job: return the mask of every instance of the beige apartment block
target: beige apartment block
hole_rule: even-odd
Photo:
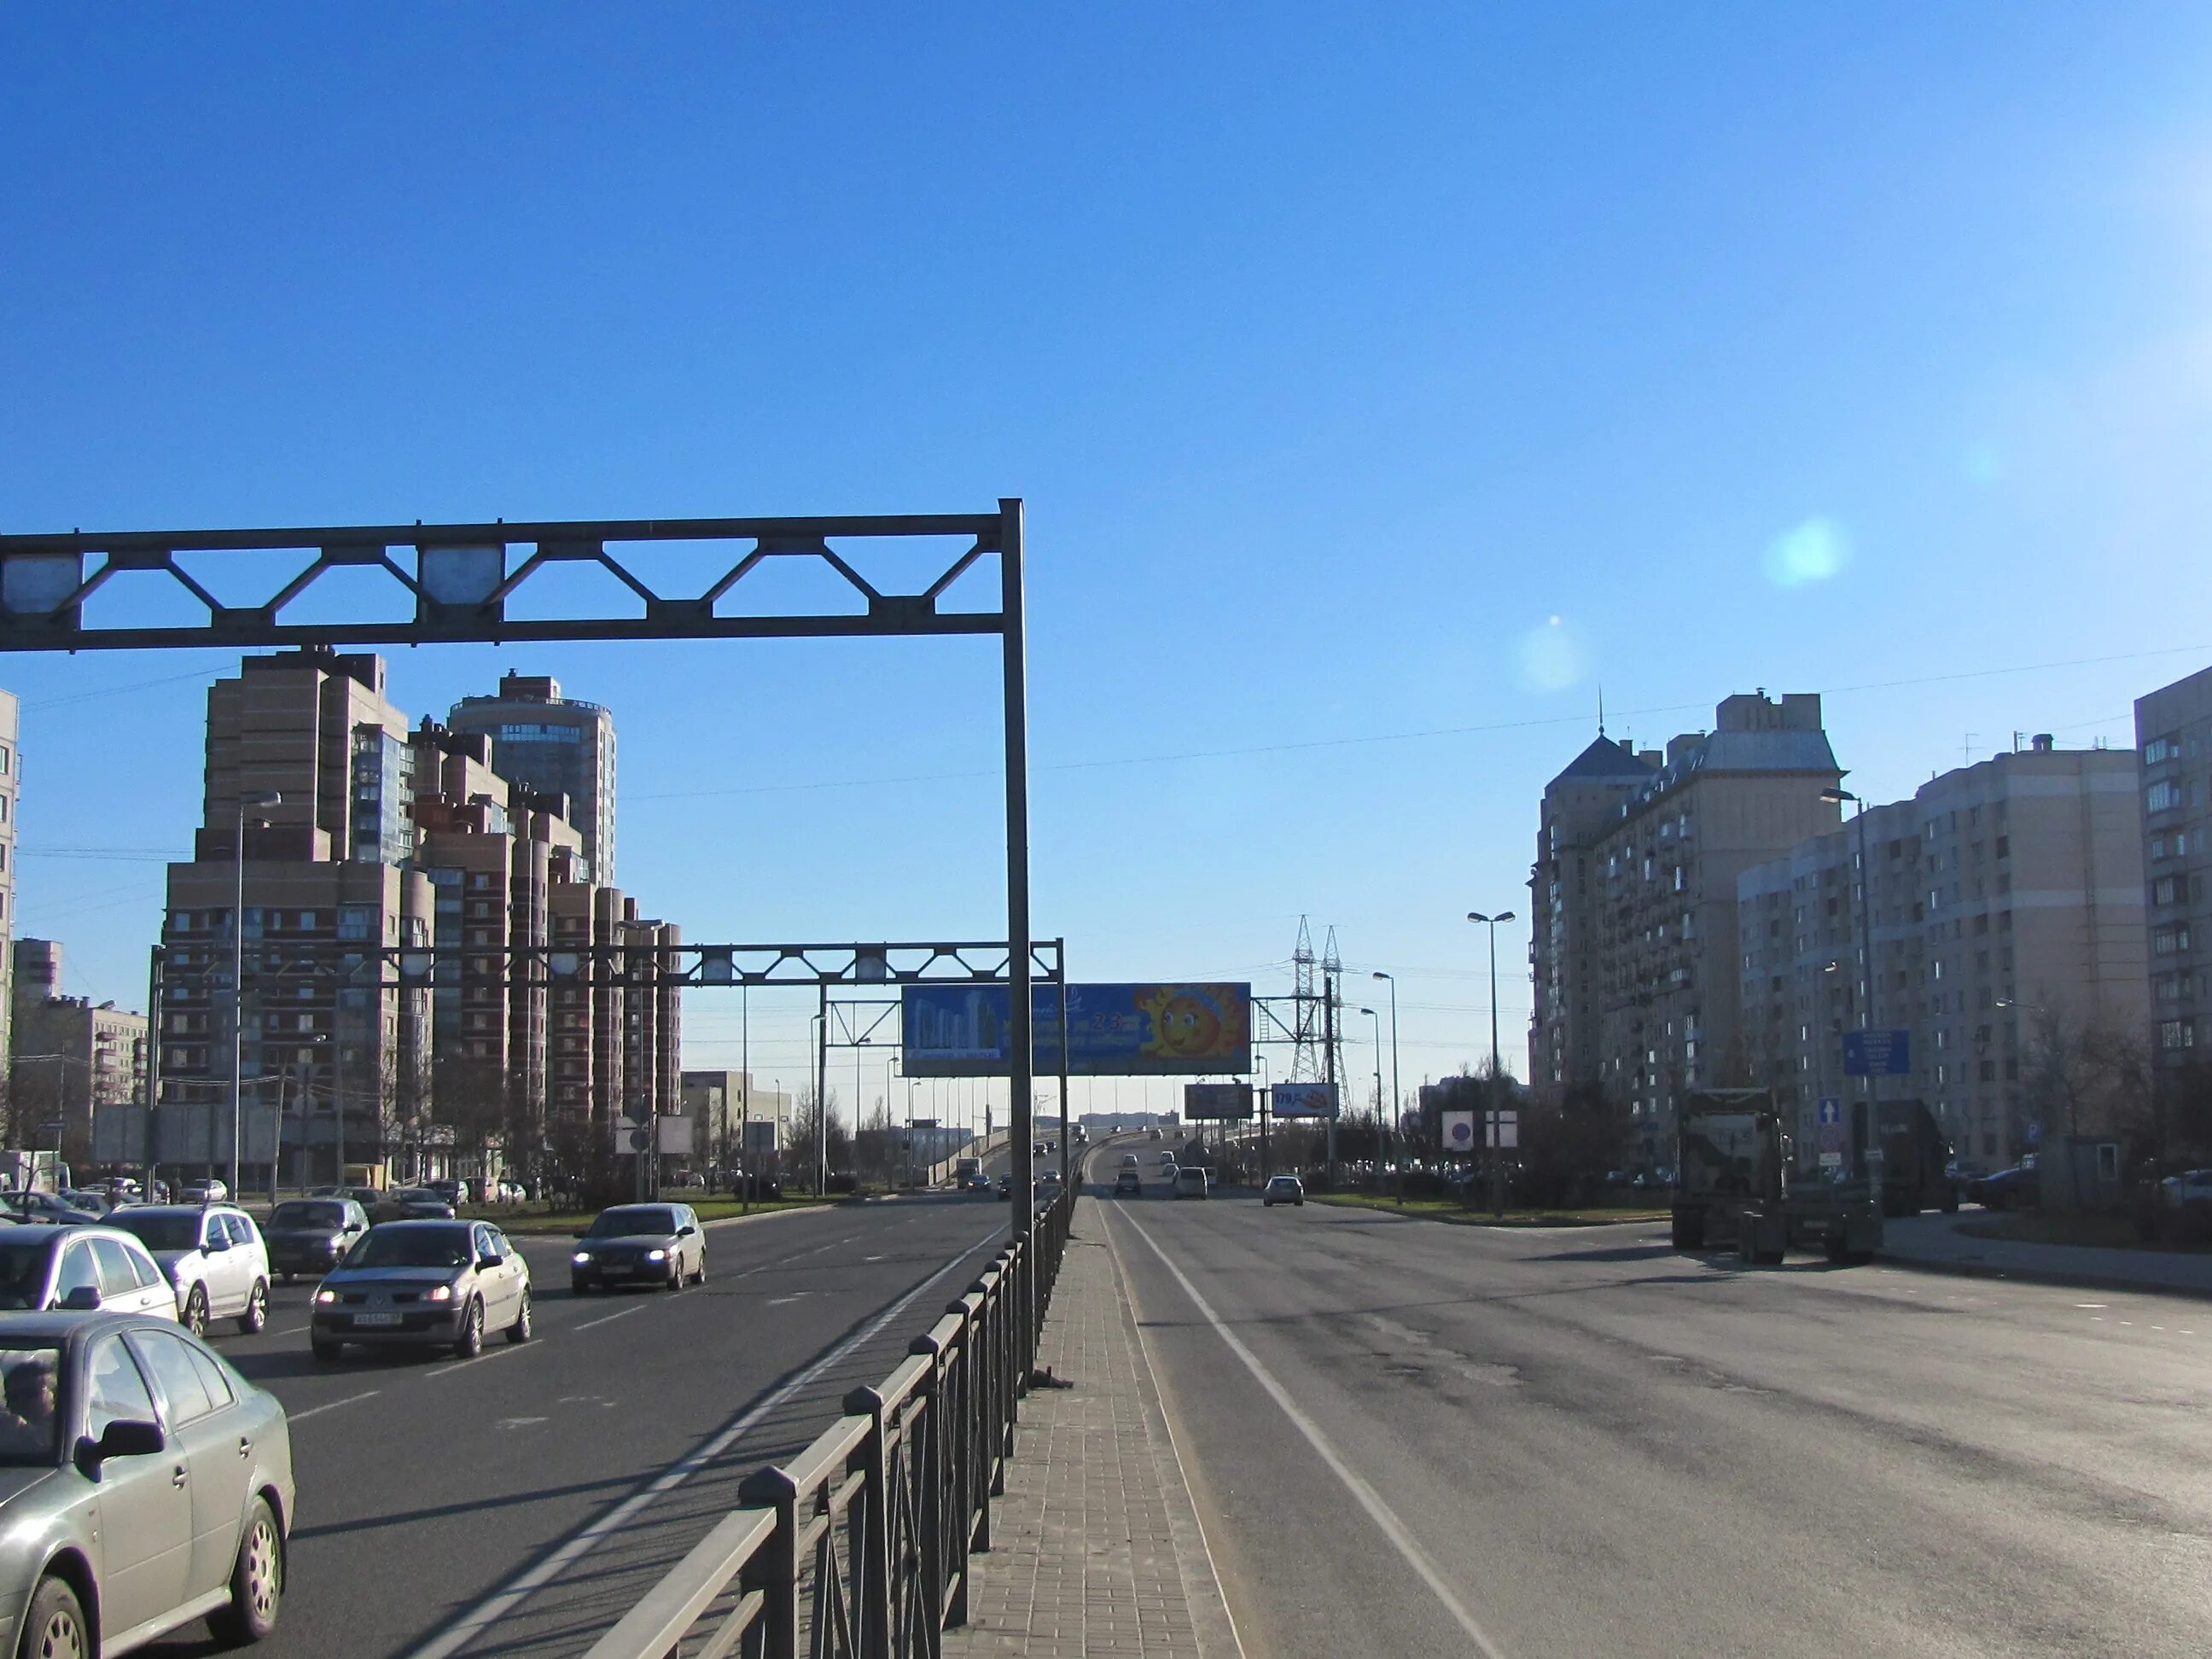
[[[2208,877],[2212,877],[2212,670],[2206,670],[2148,694],[2135,704],[2147,911],[2152,1054],[2160,1076],[2170,1082],[2182,1068],[2212,1060],[2212,900],[2207,896]]]
[[[58,1123],[62,1154],[73,1166],[100,1158],[137,1159],[143,1156],[143,1133],[133,1139],[133,1127],[143,1128],[148,1023],[144,1014],[62,993],[64,952],[59,941],[25,939],[15,941],[9,1078],[12,1095],[23,1116],[34,1124]]]
[[[1541,845],[1536,878],[1541,888],[1532,952],[1539,991],[1536,1076],[1555,1084],[1595,1082],[1626,1103],[1637,1124],[1641,1155],[1653,1164],[1669,1160],[1674,1110],[1683,1090],[1729,1082],[1741,1052],[1737,878],[1743,871],[1838,823],[1838,808],[1820,798],[1841,776],[1823,728],[1817,695],[1734,695],[1717,705],[1713,731],[1674,737],[1662,754],[1638,756],[1651,770],[1611,801],[1590,800],[1595,823],[1571,849],[1577,865],[1571,890],[1560,867],[1562,914],[1553,908],[1548,885],[1568,849],[1547,860]],[[1556,787],[1585,784],[1591,799],[1630,779],[1586,775],[1553,781]],[[1555,963],[1554,939],[1566,941]],[[1553,1054],[1553,1025],[1563,1031]],[[1621,763],[1600,757],[1608,771]]]
[[[1867,1083],[1842,1074],[1842,1034],[1868,1025],[1911,1032],[1911,1073],[1881,1083],[1884,1098],[1920,1097],[1934,1109],[1961,1158],[1991,1164],[2014,1160],[2039,1133],[2023,1084],[2039,1031],[2050,1024],[2140,1031],[2148,1016],[2142,821],[2133,751],[2060,750],[2041,735],[2029,747],[1939,775],[1906,800],[1869,809],[1864,827],[1874,962],[1870,975],[1860,941],[1862,879],[1856,821],[1743,874],[1737,892],[1747,1051],[1757,1080],[1772,1084],[1798,1113],[1800,1134],[1808,1134],[1818,1097],[1867,1098]]]

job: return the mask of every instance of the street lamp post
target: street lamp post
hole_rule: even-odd
[[[1389,982],[1390,989],[1391,1036],[1391,1090],[1392,1098],[1389,1124],[1392,1146],[1397,1147],[1399,1116],[1403,1109],[1400,1066],[1398,1014],[1395,996],[1395,975],[1378,969],[1371,976]],[[1402,1206],[1404,1200],[1405,1160],[1401,1148],[1398,1148],[1395,1188],[1398,1202]]]
[[[234,1203],[239,1196],[240,1143],[242,1122],[243,941],[245,883],[244,832],[248,808],[268,808],[282,803],[279,791],[241,791],[237,804],[234,833],[235,882],[233,921],[232,983],[231,1135],[228,1190]]]
[[[1380,1191],[1384,1158],[1382,1139],[1382,1051],[1380,1013],[1374,1009],[1363,1007],[1358,1012],[1370,1018],[1375,1060],[1373,1076],[1376,1119],[1375,1136],[1376,1152],[1376,1190]]]
[[[1503,1213],[1503,1148],[1493,1144],[1502,1138],[1502,1109],[1494,1104],[1499,1097],[1502,1073],[1497,994],[1496,925],[1515,920],[1515,913],[1509,910],[1490,915],[1469,911],[1468,921],[1486,926],[1489,934],[1489,1000],[1490,1003],[1492,1115],[1487,1139],[1493,1143],[1490,1147],[1493,1212]]]

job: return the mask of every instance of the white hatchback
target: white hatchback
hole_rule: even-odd
[[[129,1206],[112,1214],[107,1224],[137,1237],[160,1265],[173,1288],[179,1322],[203,1338],[213,1319],[234,1318],[240,1333],[256,1334],[265,1325],[269,1304],[270,1268],[266,1247],[254,1222],[242,1211],[223,1204],[205,1206]]]

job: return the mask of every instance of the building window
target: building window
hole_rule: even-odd
[[[2170,1020],[2160,1023],[2159,1028],[2160,1047],[2165,1050],[2179,1050],[2194,1047],[2194,1033],[2192,1024],[2187,1020]]]
[[[2177,893],[2177,878],[2170,875],[2157,878],[2153,884],[2152,902],[2154,905],[2169,905],[2176,902]]]
[[[2148,786],[2145,791],[2144,809],[2148,813],[2171,810],[2181,805],[2182,798],[2181,791],[2172,781],[2161,780]]]
[[[2166,924],[2153,929],[2152,936],[2153,952],[2156,955],[2170,955],[2191,950],[2190,931],[2187,923]]]

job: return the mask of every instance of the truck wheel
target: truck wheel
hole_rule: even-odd
[[[1673,1218],[1671,1231],[1672,1247],[1678,1250],[1692,1251],[1701,1249],[1705,1243],[1703,1218],[1677,1215]]]

